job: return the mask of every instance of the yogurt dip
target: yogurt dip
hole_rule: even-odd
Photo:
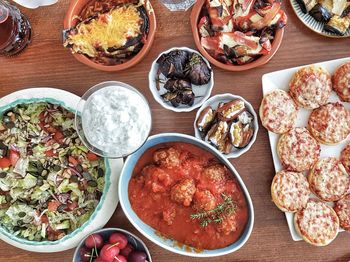
[[[82,126],[86,140],[93,146],[99,149],[107,156],[122,157],[130,154],[137,150],[144,143],[148,136],[151,128],[151,113],[148,103],[142,95],[132,88],[126,85],[115,83],[111,84],[96,91],[89,96],[84,105],[81,116]]]

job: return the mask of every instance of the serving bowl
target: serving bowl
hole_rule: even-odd
[[[140,51],[134,56],[127,61],[121,64],[115,65],[105,65],[96,63],[91,60],[85,56],[81,54],[73,54],[74,57],[80,62],[86,65],[99,70],[111,72],[124,70],[129,68],[139,63],[146,55],[149,51],[152,45],[154,39],[156,28],[156,19],[155,15],[154,10],[149,0],[145,0],[144,6],[145,6],[149,19],[149,31],[146,42]],[[87,4],[91,2],[90,0],[77,0],[75,1],[71,1],[67,12],[64,21],[64,28],[65,30],[69,29],[73,27],[77,24],[79,15]]]
[[[199,107],[210,97],[214,84],[214,76],[213,71],[209,63],[198,51],[185,47],[174,47],[160,53],[158,57],[152,63],[148,78],[149,78],[149,88],[154,98],[163,108],[176,112],[189,112]],[[160,90],[157,89],[158,83],[158,73],[159,66],[157,60],[164,54],[166,54],[174,50],[182,50],[200,55],[204,61],[211,70],[211,78],[209,82],[205,85],[197,86],[193,85],[193,90],[196,96],[194,102],[192,106],[183,105],[181,104],[177,107],[172,106],[171,102],[165,102],[161,95],[166,92],[166,89],[164,88],[162,83],[159,84]]]
[[[243,101],[248,112],[250,112],[253,116],[254,117],[253,122],[254,133],[248,145],[243,148],[236,149],[236,148],[231,151],[231,153],[223,155],[229,158],[237,158],[245,153],[249,151],[253,144],[255,143],[258,132],[259,127],[257,114],[256,113],[253,107],[250,103],[240,96],[235,95],[228,93],[224,93],[226,94],[219,94],[214,96],[210,98],[206,101],[205,102],[197,112],[195,122],[194,120],[194,125],[195,137],[199,139],[203,139],[202,138],[201,134],[196,125],[198,119],[203,110],[204,109],[209,106],[210,106],[214,109],[218,108],[218,104],[222,102],[225,103],[233,100],[238,99]]]
[[[84,93],[76,107],[75,122],[75,127],[80,138],[86,147],[94,153],[100,156],[110,158],[122,158],[131,154],[144,144],[150,133],[152,126],[152,119],[150,106],[146,98],[135,88],[125,83],[117,81],[108,81],[97,84]],[[142,120],[148,121],[141,125],[143,127],[149,126],[147,130],[142,130],[146,132],[144,138],[138,145],[134,145],[133,149],[127,152],[121,152],[122,145],[112,145],[112,140],[107,141],[110,143],[109,149],[114,149],[114,151],[99,148],[95,143],[96,139],[92,143],[91,136],[89,140],[89,133],[86,132],[90,126],[88,122],[84,121],[85,113],[87,105],[92,105],[98,100],[92,101],[95,96],[107,89],[111,89],[108,92],[112,94],[123,90],[124,98],[128,92],[132,96],[133,100],[137,99],[139,103],[136,107],[141,108],[142,105],[145,110],[142,111],[143,116]],[[100,126],[107,129],[111,123],[115,121],[117,117],[111,118],[121,112],[122,109],[118,110],[117,106],[121,104],[125,99],[117,99],[111,95],[107,99],[114,102],[112,106],[108,106],[108,112],[112,111],[116,113],[104,118],[109,124],[105,127],[102,122]],[[123,120],[122,124],[126,125],[128,121],[133,121],[129,117]],[[127,145],[130,140],[123,140],[123,146]],[[123,130],[123,136],[125,136],[125,132],[129,133],[132,130]],[[107,104],[103,108],[101,104],[101,109],[107,108]],[[136,139],[132,139],[133,144],[135,144]],[[92,117],[95,118],[95,112],[94,110]],[[137,132],[141,134],[141,127]],[[118,125],[118,131],[122,129]],[[124,111],[124,116],[127,115]],[[105,110],[104,113],[108,113]]]
[[[120,228],[105,228],[98,230],[90,233],[92,234],[96,234],[94,233],[100,234],[103,238],[104,240],[108,240],[109,236],[113,233],[121,233],[125,235],[127,237],[128,241],[135,249],[136,250],[145,252],[147,255],[147,260],[148,262],[152,262],[152,259],[149,251],[147,247],[143,241],[135,235],[128,231]],[[85,241],[88,236],[88,235],[83,239],[82,239],[78,246],[76,248],[73,257],[72,262],[80,262],[81,260],[81,256],[80,251],[83,246]]]
[[[270,61],[277,51],[281,45],[284,33],[284,28],[277,30],[276,31],[274,39],[271,43],[272,47],[270,52],[268,55],[264,55],[253,61],[249,63],[242,65],[229,65],[221,62],[217,60],[209,54],[201,44],[200,36],[198,31],[198,27],[197,27],[203,5],[205,4],[206,0],[198,0],[192,9],[190,21],[192,30],[193,37],[197,48],[204,57],[212,64],[222,69],[235,72],[238,71],[243,71],[258,67],[263,65]]]
[[[254,222],[254,211],[252,201],[245,185],[238,173],[229,161],[218,151],[204,142],[194,137],[187,135],[175,133],[164,133],[149,137],[145,144],[136,152],[127,158],[120,177],[119,184],[119,196],[122,208],[125,214],[129,220],[143,235],[156,244],[172,252],[186,256],[197,257],[213,257],[228,254],[236,251],[242,247],[247,241],[252,231]],[[169,142],[183,142],[192,144],[209,152],[228,168],[239,184],[246,199],[248,212],[248,220],[242,234],[237,241],[227,247],[213,250],[204,250],[200,251],[185,245],[180,244],[175,241],[160,235],[156,230],[145,223],[139,218],[132,208],[131,205],[128,194],[128,186],[134,169],[136,164],[145,151],[156,145]]]
[[[41,252],[43,253],[58,252],[73,248],[88,234],[104,226],[113,214],[118,203],[117,187],[119,175],[123,164],[123,160],[109,160],[105,159],[106,170],[105,177],[106,178],[102,196],[95,210],[87,221],[79,228],[60,239],[55,241],[32,241],[13,235],[5,228],[0,226],[0,239],[7,243],[16,247],[22,249],[32,252]],[[77,95],[71,93],[63,90],[52,88],[30,88],[18,91],[5,96],[0,99],[0,114],[13,107],[20,104],[39,102],[47,102],[60,105],[73,112],[75,111],[76,106],[80,99]]]
[[[41,6],[45,6],[52,5],[58,2],[58,0],[29,0],[31,1],[25,0],[14,0],[16,3],[27,8],[33,9],[37,8]]]

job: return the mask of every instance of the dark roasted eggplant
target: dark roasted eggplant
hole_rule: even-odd
[[[207,84],[210,80],[211,76],[211,70],[201,56],[196,53],[192,53],[190,56],[188,64],[186,68],[187,76],[191,83],[195,85],[203,85]]]
[[[164,88],[170,92],[174,92],[181,91],[187,89],[191,89],[191,83],[186,80],[178,79],[170,79],[165,83]]]
[[[320,4],[317,4],[311,9],[309,13],[316,21],[321,22],[328,22],[332,16],[332,13]]]
[[[317,0],[296,0],[298,4],[299,4],[301,9],[305,14],[309,12],[316,4],[317,6]]]
[[[324,31],[325,30],[329,32],[341,35],[344,35],[345,33],[348,29],[350,25],[350,13],[345,17],[341,17],[337,15],[334,15],[324,27]]]
[[[159,69],[162,74],[166,77],[169,78],[180,79],[184,79],[185,77],[185,68],[188,61],[188,52],[183,50],[174,50],[166,54],[164,54],[156,61],[159,65]]]

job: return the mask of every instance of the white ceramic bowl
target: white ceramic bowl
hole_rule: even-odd
[[[101,199],[95,210],[88,220],[79,228],[57,241],[32,241],[22,238],[13,235],[4,228],[0,226],[0,239],[18,248],[33,252],[41,252],[43,253],[58,252],[73,248],[78,245],[81,240],[87,235],[96,230],[101,228],[106,224],[113,214],[118,204],[118,195],[117,191],[119,174],[124,162],[121,159],[117,160],[109,160],[105,159],[106,169],[106,178],[105,185]],[[18,91],[10,94],[0,99],[0,114],[8,109],[20,104],[38,102],[48,102],[60,105],[74,112],[81,97],[66,91],[52,88],[31,88]]]
[[[134,227],[146,237],[157,245],[174,253],[194,257],[202,257],[204,258],[220,256],[235,252],[243,246],[248,240],[253,229],[254,221],[254,210],[252,201],[249,193],[242,179],[232,164],[217,150],[206,143],[192,136],[175,133],[163,133],[149,137],[145,144],[137,151],[126,159],[122,172],[120,176],[119,185],[118,189],[121,206],[125,214]],[[209,152],[228,168],[239,184],[246,199],[248,212],[248,218],[247,223],[243,232],[239,239],[235,242],[228,246],[223,248],[211,250],[203,250],[199,252],[188,246],[184,245],[179,245],[176,241],[162,236],[153,228],[141,220],[134,211],[129,200],[128,189],[129,182],[133,173],[134,167],[142,155],[150,148],[159,144],[170,142],[183,142],[192,144]]]
[[[12,0],[18,4],[27,8],[33,9],[37,8],[41,6],[46,6],[54,4],[58,2],[58,0]]]
[[[154,61],[151,66],[151,69],[149,73],[149,87],[152,93],[155,100],[162,106],[166,109],[176,112],[189,112],[199,107],[209,98],[214,85],[214,77],[213,70],[210,65],[206,58],[205,58],[198,52],[192,49],[185,47],[174,47],[159,54],[159,55]],[[196,53],[201,56],[211,70],[211,78],[209,82],[205,85],[197,86],[192,84],[193,91],[196,96],[194,102],[192,106],[183,105],[181,104],[177,107],[172,106],[170,102],[165,102],[161,96],[167,91],[163,87],[164,84],[160,84],[160,91],[157,90],[157,74],[159,66],[157,62],[160,56],[169,52],[178,49]],[[165,76],[161,74],[162,79],[165,79]]]
[[[259,127],[258,122],[258,118],[256,112],[255,112],[253,107],[250,103],[240,96],[235,95],[227,93],[223,94],[216,95],[207,100],[201,107],[197,112],[195,122],[194,120],[194,125],[195,137],[199,139],[203,140],[199,131],[196,125],[197,120],[201,114],[202,110],[208,106],[210,106],[214,109],[216,109],[219,103],[222,102],[226,103],[235,99],[238,99],[243,100],[248,111],[253,115],[254,119],[253,121],[254,131],[253,138],[252,136],[251,140],[247,146],[241,149],[235,148],[232,149],[231,153],[227,154],[224,154],[225,157],[230,158],[236,158],[247,152],[249,150],[256,140],[257,135]]]

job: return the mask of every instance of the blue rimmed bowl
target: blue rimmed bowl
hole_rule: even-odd
[[[206,143],[194,137],[187,135],[175,133],[164,133],[149,137],[145,144],[136,152],[128,157],[126,160],[120,176],[118,192],[119,190],[119,197],[122,209],[129,220],[143,235],[156,244],[172,252],[186,256],[197,257],[213,257],[220,256],[235,252],[245,244],[249,238],[253,228],[254,220],[254,211],[252,201],[249,193],[243,181],[238,173],[231,163],[217,150]],[[209,152],[228,168],[236,179],[240,186],[246,199],[248,211],[248,220],[245,228],[242,234],[238,240],[227,247],[213,250],[204,250],[200,252],[195,249],[185,245],[181,246],[173,240],[164,238],[165,237],[159,235],[156,230],[142,221],[133,210],[128,195],[128,185],[132,175],[135,165],[146,150],[160,144],[171,142],[183,142],[192,144]]]
[[[105,161],[106,170],[105,177],[105,186],[100,201],[95,210],[88,220],[79,228],[57,241],[33,241],[12,235],[6,228],[0,226],[0,239],[18,248],[33,252],[40,252],[44,253],[64,251],[73,248],[78,245],[81,240],[87,235],[94,231],[103,227],[108,221],[113,214],[117,206],[118,202],[117,185],[120,172],[123,164],[122,160],[106,160]],[[59,105],[75,113],[76,107],[80,100],[79,96],[63,90],[52,88],[30,88],[12,93],[0,99],[0,114],[13,107],[20,104],[25,104],[39,102],[47,102]]]

